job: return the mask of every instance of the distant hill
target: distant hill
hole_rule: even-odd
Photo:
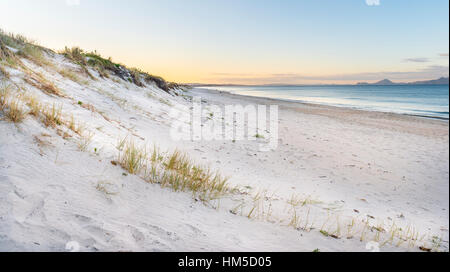
[[[437,85],[442,85],[449,84],[449,78],[442,77],[440,78],[435,80],[421,81],[413,82],[409,84],[418,85]]]
[[[383,79],[385,80],[382,80],[378,82],[371,84],[374,85],[392,85],[397,84],[388,79]]]
[[[405,83],[395,83],[388,79],[385,79],[374,83],[360,82],[356,84],[358,85],[377,85],[381,86],[394,85],[448,85],[449,83],[449,78],[447,77],[443,77],[434,80],[420,81]]]

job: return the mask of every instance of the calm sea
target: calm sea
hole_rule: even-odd
[[[343,86],[338,86],[224,86],[204,87],[210,89],[214,89],[239,94],[252,96],[265,97],[319,104],[353,108],[376,111],[389,112],[422,116],[440,118],[449,120],[449,85],[394,85],[390,86],[356,85],[349,85]]]

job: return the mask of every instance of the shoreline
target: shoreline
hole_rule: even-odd
[[[449,121],[437,118],[430,118],[421,116],[377,111],[371,111],[351,108],[317,104],[264,97],[259,97],[239,94],[235,94],[230,92],[211,89],[195,88],[188,91],[191,93],[199,96],[203,95],[218,104],[228,104],[223,101],[229,100],[229,104],[257,104],[262,105],[277,104],[281,112],[288,111],[305,115],[321,116],[347,123],[362,125],[366,127],[388,130],[393,130],[416,135],[429,137],[448,141],[449,133]]]
[[[269,98],[240,95],[222,91],[199,88],[187,91],[189,95],[200,96],[206,101],[206,107],[213,104],[220,106],[238,104],[242,105],[251,104],[266,105],[275,103],[279,105],[279,146],[275,151],[264,153],[258,152],[253,144],[241,143],[211,142],[193,143],[192,152],[197,148],[210,155],[213,161],[229,160],[228,164],[216,165],[228,173],[232,173],[237,183],[245,184],[251,181],[250,187],[258,188],[273,188],[281,198],[289,199],[290,195],[297,193],[314,196],[331,206],[338,205],[339,214],[347,216],[369,215],[386,222],[407,225],[412,224],[425,233],[429,231],[443,236],[444,241],[448,241],[448,220],[449,216],[448,203],[448,167],[449,123],[442,120],[390,113],[361,110],[280,100]],[[215,154],[214,150],[221,150],[221,154]],[[224,153],[231,157],[222,158]],[[326,219],[326,215],[318,216]]]
[[[425,119],[437,120],[445,122],[449,122],[450,118],[435,116],[417,114],[403,113],[385,111],[381,111],[376,109],[372,110],[349,106],[328,105],[328,104],[315,103],[301,100],[289,99],[278,98],[259,96],[232,93],[231,91],[224,91],[216,89],[211,89],[214,87],[205,87],[199,86],[201,87],[191,87],[195,90],[205,90],[211,92],[216,92],[220,94],[224,94],[244,97],[247,98],[265,99],[269,101],[288,103],[301,104],[307,106],[317,106],[328,107],[338,109],[344,109],[365,112],[381,113],[388,114],[392,114],[396,115],[403,116],[415,117]]]

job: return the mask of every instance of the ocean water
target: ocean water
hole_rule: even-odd
[[[352,108],[375,111],[389,112],[437,118],[449,120],[449,85],[396,85],[386,86],[364,85],[340,85],[338,86],[223,86],[205,87],[205,88],[252,96],[274,98],[286,100],[291,100],[310,103]]]

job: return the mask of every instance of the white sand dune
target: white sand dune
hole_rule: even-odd
[[[110,79],[101,79],[96,71],[89,70],[97,79],[83,78],[88,84],[77,83],[58,74],[57,69],[78,69],[75,65],[62,56],[49,54],[47,58],[54,66],[41,67],[25,59],[21,60],[31,71],[37,71],[60,88],[66,97],[50,96],[24,81],[25,75],[20,69],[4,68],[10,75],[9,81],[45,103],[62,105],[64,116],[82,122],[93,135],[92,141],[84,152],[78,148],[79,136],[62,127],[56,129],[48,128],[30,115],[20,125],[9,122],[0,114],[0,226],[0,251],[65,251],[68,241],[78,241],[82,251],[314,251],[366,251],[366,243],[376,241],[384,251],[420,251],[419,247],[448,251],[449,193],[449,163],[448,122],[396,115],[303,104],[240,96],[202,89],[176,90],[170,94],[150,84],[140,87],[111,75]],[[174,104],[190,106],[191,96],[201,96],[205,101],[204,107],[214,104],[280,104],[279,147],[273,152],[259,152],[258,141],[212,141],[178,142],[170,139],[170,126],[173,121],[169,113]],[[156,144],[163,150],[183,150],[200,164],[206,164],[230,177],[230,184],[240,187],[240,191],[209,202],[199,201],[188,192],[174,192],[170,189],[147,183],[137,176],[124,174],[125,170],[111,164],[117,157],[117,140],[126,136],[149,146]],[[289,204],[293,199],[299,202],[295,207]],[[82,107],[79,102],[96,108]]]

